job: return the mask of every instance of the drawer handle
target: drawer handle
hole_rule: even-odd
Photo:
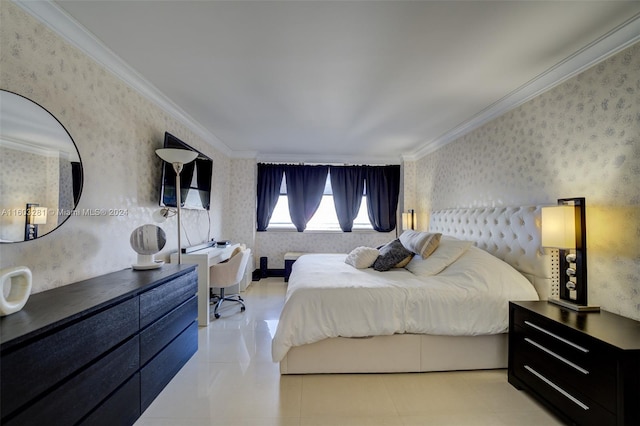
[[[583,403],[566,391],[536,371],[528,365],[524,365],[524,368],[557,391],[573,402],[584,410],[589,410],[589,407]]]
[[[525,320],[524,323],[529,326],[550,336],[581,351],[585,353],[589,353],[589,350],[578,345],[553,333],[537,325]]]
[[[530,344],[538,348],[559,360],[572,367],[580,372],[585,375],[589,374],[589,371],[568,360],[545,347],[529,338],[523,339]]]

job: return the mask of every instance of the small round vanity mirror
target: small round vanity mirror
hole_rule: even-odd
[[[0,90],[0,243],[27,241],[38,238],[51,232],[73,215],[81,194],[83,179],[83,172],[80,157],[76,146],[70,135],[61,123],[48,111],[36,103],[16,93]]]
[[[154,255],[162,250],[166,243],[166,234],[160,227],[150,224],[146,224],[137,228],[131,233],[130,240],[131,247],[138,254],[137,263],[132,265],[133,270],[140,270],[155,269],[161,267],[164,262],[155,260]]]

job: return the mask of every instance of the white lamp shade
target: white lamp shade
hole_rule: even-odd
[[[168,148],[165,148],[156,150],[156,154],[163,160],[167,162],[172,164],[177,163],[184,164],[189,163],[193,161],[198,157],[198,153],[194,151],[182,149]]]
[[[46,224],[47,218],[48,209],[45,207],[31,207],[30,212],[31,214],[30,223],[36,225],[42,225]]]
[[[568,205],[553,206],[543,207],[541,211],[542,231],[542,246],[546,247],[567,249],[576,247],[575,222],[575,206]]]
[[[405,230],[410,229],[414,229],[413,213],[409,212],[404,212],[406,213],[402,213],[402,228]]]

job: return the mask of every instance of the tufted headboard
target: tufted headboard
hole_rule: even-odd
[[[542,252],[540,227],[541,219],[541,206],[530,206],[528,207],[501,207],[435,210],[431,214],[429,232],[437,232],[463,240],[473,241],[475,245],[508,263],[530,280],[536,289],[541,299],[548,299],[554,292],[553,274],[552,267],[552,256]]]

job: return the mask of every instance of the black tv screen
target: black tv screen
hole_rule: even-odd
[[[198,156],[194,162],[184,164],[181,174],[181,208],[190,209],[210,210],[210,200],[213,164],[212,159],[206,156],[166,131],[164,142],[164,148],[170,148],[185,149],[198,152]],[[176,207],[176,176],[171,164],[163,162],[162,177],[160,192],[160,206],[167,207]]]

